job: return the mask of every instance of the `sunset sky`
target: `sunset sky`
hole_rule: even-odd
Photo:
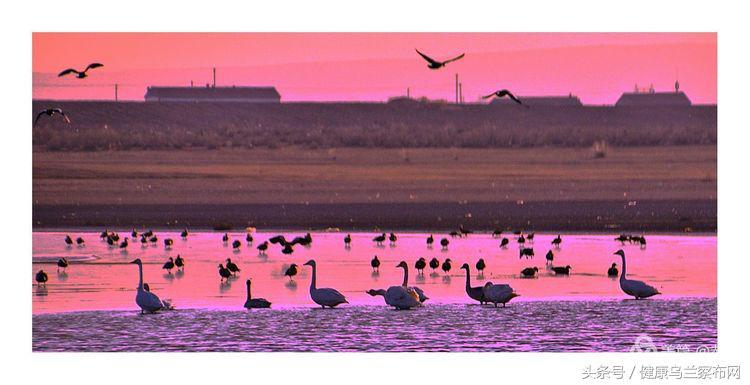
[[[461,77],[466,102],[471,102],[499,88],[507,88],[519,95],[578,95],[586,104],[613,104],[622,92],[632,90],[636,84],[645,88],[652,84],[657,91],[672,91],[676,78],[693,103],[717,103],[717,42],[715,33],[318,33],[33,33],[33,98],[38,99],[114,99],[114,83],[119,83],[119,99],[142,100],[148,85],[190,86],[191,79],[197,87],[211,82],[211,67],[217,67],[217,86],[276,86],[285,101],[385,101],[390,96],[404,95],[408,86],[413,96],[452,100],[455,73]],[[71,77],[58,78],[56,73],[68,67],[83,68],[91,61],[100,61],[106,66],[92,71],[89,78],[82,80]],[[437,71],[429,70],[414,48],[438,59],[444,59],[466,52],[465,58]]]

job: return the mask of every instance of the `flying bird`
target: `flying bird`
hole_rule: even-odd
[[[80,79],[86,78],[88,76],[87,73],[88,70],[96,68],[103,67],[103,64],[99,63],[91,63],[82,71],[78,71],[72,68],[69,68],[64,70],[58,74],[58,78],[72,73],[76,74],[76,77]]]
[[[465,54],[462,54],[451,59],[444,61],[437,61],[424,54],[418,50],[415,49],[418,54],[425,60],[429,63],[428,68],[435,70],[439,69],[443,67],[447,64],[454,61],[458,60],[464,57]]]
[[[493,93],[482,97],[484,99],[488,99],[493,97],[502,98],[507,96],[509,98],[520,105],[522,105],[528,108],[528,105],[525,104],[507,89],[503,89],[497,91]]]
[[[34,127],[43,114],[51,117],[56,114],[57,114],[61,115],[65,122],[69,124],[71,122],[70,120],[61,108],[49,108],[39,112],[36,116],[35,120],[34,121]]]

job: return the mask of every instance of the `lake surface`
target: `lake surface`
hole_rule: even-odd
[[[262,351],[614,351],[628,350],[641,332],[653,339],[657,346],[675,344],[716,345],[716,236],[647,235],[648,247],[617,243],[612,235],[564,235],[560,249],[551,248],[550,241],[558,234],[537,234],[532,245],[536,255],[533,259],[519,259],[516,238],[509,233],[510,246],[499,248],[499,239],[487,234],[474,234],[466,238],[452,238],[446,251],[437,244],[444,235],[435,234],[436,245],[429,249],[424,242],[428,234],[399,232],[396,244],[375,245],[372,233],[352,233],[352,247],[344,248],[343,233],[314,233],[311,247],[296,245],[292,255],[283,255],[278,245],[270,245],[267,255],[259,255],[256,246],[277,233],[254,233],[253,245],[245,243],[245,233],[229,233],[229,243],[221,242],[223,232],[194,232],[184,241],[178,233],[156,231],[159,242],[145,246],[133,241],[125,250],[109,247],[96,232],[33,232],[33,265],[30,271],[33,309],[33,350],[111,351],[115,350]],[[403,259],[410,265],[410,284],[420,286],[430,298],[422,308],[398,312],[385,307],[382,298],[365,295],[365,290],[401,284],[404,271],[394,266]],[[459,268],[465,261],[471,265],[473,287],[488,281],[510,284],[521,296],[499,309],[477,305],[464,294],[465,272]],[[318,263],[318,287],[336,287],[351,303],[335,310],[318,310],[309,297],[310,267],[303,266],[293,282],[282,275],[289,263],[302,264],[313,257]],[[622,247],[628,257],[628,276],[655,285],[664,295],[645,301],[629,300],[620,290],[617,280],[606,277],[607,268],[615,261],[621,270],[619,257],[611,254]],[[128,263],[138,257],[144,261],[144,279],[159,297],[171,299],[177,310],[142,316],[134,302],[138,276],[138,266]],[[424,276],[416,273],[413,263],[420,257],[453,260],[451,272],[425,270]],[[273,303],[273,309],[248,311],[242,308],[246,295],[245,278],[253,278],[253,296],[266,298]],[[242,270],[238,277],[221,284],[217,266],[230,257]],[[554,266],[571,265],[571,276],[556,276],[546,266],[544,256],[550,248],[555,253]],[[185,270],[169,274],[160,268],[167,258],[179,254],[186,260]],[[50,275],[46,287],[36,287],[32,276],[41,268]],[[86,247],[68,246],[63,241],[65,234],[86,239]],[[538,266],[539,276],[530,280],[519,277],[521,268]],[[66,272],[56,272],[56,260],[64,255],[71,263]],[[377,254],[381,262],[379,275],[372,272],[369,260]],[[484,274],[479,276],[473,264],[481,257],[487,264]],[[165,249],[163,238],[173,238],[174,246]],[[230,244],[237,238],[243,245],[235,252]],[[304,233],[283,233],[289,240]],[[121,237],[129,236],[130,231],[120,230]]]

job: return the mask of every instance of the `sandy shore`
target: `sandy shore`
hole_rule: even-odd
[[[611,149],[603,159],[594,159],[588,149],[551,148],[539,149],[355,149],[345,148],[313,150],[294,148],[270,149],[68,152],[36,151],[33,155],[33,229],[91,226],[97,227],[142,226],[161,228],[212,228],[223,223],[239,229],[248,226],[295,229],[338,227],[344,229],[454,229],[460,224],[479,230],[510,227],[554,231],[716,231],[716,146],[678,146]]]

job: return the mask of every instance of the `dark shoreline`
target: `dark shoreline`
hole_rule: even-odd
[[[428,203],[279,204],[207,204],[187,205],[183,204],[63,205],[33,205],[33,230],[87,227],[181,229],[185,227],[193,229],[212,229],[219,227],[240,231],[248,226],[266,229],[277,228],[292,230],[323,230],[329,228],[338,228],[342,230],[414,230],[451,231],[462,225],[476,231],[490,231],[496,229],[525,229],[533,231],[651,232],[698,232],[709,233],[717,231],[717,200],[645,200],[629,207],[627,201],[567,201],[527,202],[522,205],[512,202],[479,202],[462,204],[446,202]]]

